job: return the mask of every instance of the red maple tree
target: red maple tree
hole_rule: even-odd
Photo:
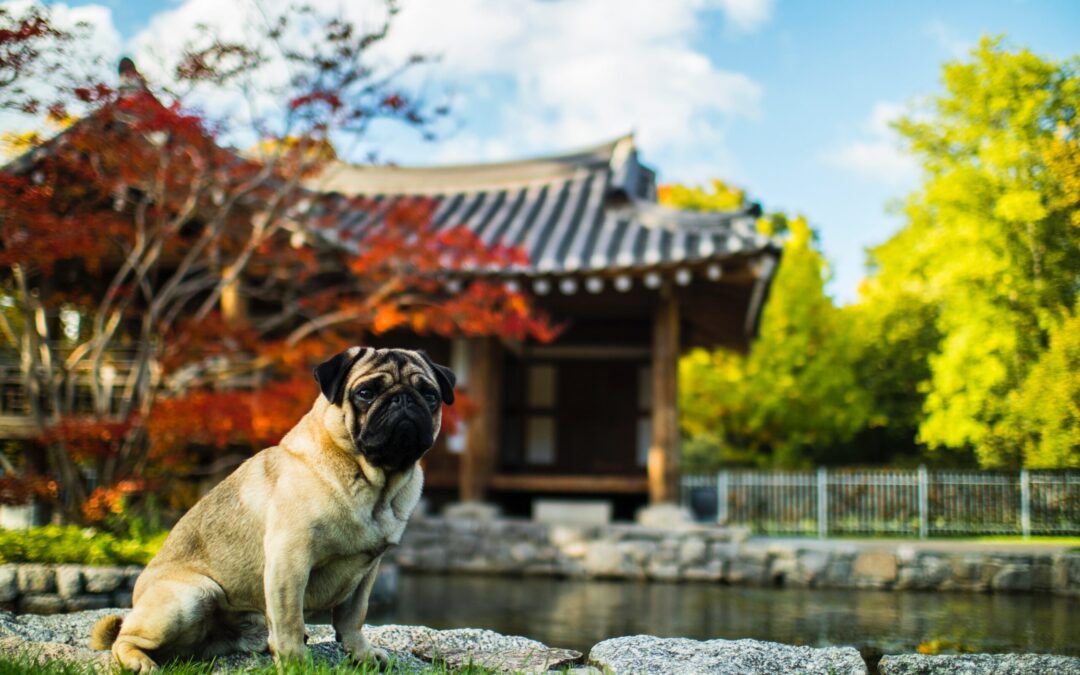
[[[430,200],[405,198],[382,204],[318,192],[315,179],[333,156],[332,136],[365,131],[371,119],[390,118],[427,132],[440,112],[396,88],[396,79],[367,65],[367,54],[388,33],[391,18],[375,32],[362,32],[346,21],[305,9],[306,47],[282,47],[290,16],[267,21],[266,44],[278,45],[292,72],[287,83],[261,93],[274,96],[276,119],[265,116],[252,123],[258,151],[238,152],[223,141],[236,127],[184,106],[181,97],[148,86],[130,61],[122,61],[120,86],[66,79],[53,69],[33,68],[48,47],[74,38],[51,24],[45,9],[19,16],[0,10],[0,105],[65,119],[77,108],[82,119],[10,163],[0,174],[0,318],[8,362],[17,360],[32,441],[20,456],[4,456],[0,498],[14,502],[35,494],[54,501],[68,520],[88,523],[116,511],[123,497],[181,476],[217,453],[254,450],[275,442],[309,406],[314,392],[309,366],[366,335],[401,329],[444,336],[489,335],[550,340],[556,331],[520,291],[478,271],[525,263],[520,250],[484,244],[463,226],[435,231]],[[178,62],[175,82],[223,86],[250,75],[271,58],[249,46],[226,42],[208,34]],[[343,215],[375,210],[363,229],[341,229]]]

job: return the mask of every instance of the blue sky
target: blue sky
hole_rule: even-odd
[[[984,34],[1006,34],[1010,43],[1056,59],[1080,52],[1080,2],[1064,0],[931,1],[655,0],[401,0],[403,11],[385,57],[389,59],[412,51],[439,52],[443,62],[422,76],[427,91],[454,95],[454,130],[433,147],[400,130],[377,128],[358,153],[376,148],[384,158],[403,164],[493,160],[550,153],[605,140],[634,129],[645,161],[659,169],[661,180],[702,181],[715,176],[743,187],[768,210],[804,213],[821,232],[823,247],[834,268],[833,293],[840,301],[853,301],[864,268],[864,248],[885,240],[901,223],[885,206],[917,185],[918,175],[911,160],[900,153],[886,123],[919,98],[938,91],[941,62],[962,56]],[[69,1],[118,35],[117,52],[134,53],[141,64],[151,51],[167,52],[178,36],[199,21],[237,27],[237,12],[249,8],[250,0]],[[365,20],[377,15],[361,1],[317,0],[316,4],[353,13]]]

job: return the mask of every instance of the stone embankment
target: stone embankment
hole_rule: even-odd
[[[373,645],[388,651],[393,661],[387,673],[430,673],[432,661],[444,662],[451,671],[477,665],[497,673],[536,673],[559,672],[571,675],[681,675],[691,673],[702,675],[766,675],[794,672],[810,675],[865,675],[869,668],[854,648],[793,646],[753,640],[695,640],[646,636],[613,638],[594,645],[587,655],[573,650],[550,647],[534,640],[477,629],[436,630],[420,626],[364,626],[364,634]],[[0,657],[15,658],[25,664],[34,661],[58,661],[92,665],[103,674],[111,669],[110,653],[90,650],[87,640],[92,626],[104,614],[127,612],[121,609],[103,609],[48,616],[16,615],[0,610]],[[976,655],[942,656],[901,655],[882,658],[879,668],[886,675],[910,675],[928,673],[976,675],[1004,673],[1039,673],[1080,674],[1080,658],[1045,655]],[[334,665],[346,658],[329,625],[307,625],[308,647],[316,664]],[[216,672],[235,672],[272,663],[268,653],[217,656],[212,669]]]
[[[130,607],[135,581],[143,568],[139,566],[109,567],[16,563],[12,564],[0,564],[0,608],[21,613],[44,615],[112,607]],[[374,605],[389,604],[397,594],[398,572],[395,564],[382,564],[370,600]]]
[[[413,519],[401,544],[391,555],[404,570],[427,572],[453,572],[666,581],[695,581],[739,585],[863,589],[1034,592],[1080,595],[1080,552],[1034,550],[1026,547],[972,549],[907,543],[862,545],[845,542],[810,542],[798,540],[763,542],[748,539],[744,531],[704,526],[653,528],[636,525],[568,526],[504,519],[455,519],[427,517]]]

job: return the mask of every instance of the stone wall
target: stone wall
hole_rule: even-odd
[[[635,525],[565,526],[510,520],[468,520],[427,517],[412,520],[401,545],[392,554],[402,569],[425,572],[456,572],[669,581],[698,581],[737,585],[914,590],[999,591],[1050,592],[1080,596],[1080,552],[1033,552],[1027,549],[968,550],[942,543],[940,547],[904,544],[793,541],[764,543],[747,540],[744,532],[712,527],[650,528]]]
[[[20,613],[47,614],[114,607],[126,608],[131,606],[134,583],[143,568],[139,566],[111,567],[35,564],[23,563],[19,564],[0,564],[0,608]],[[392,564],[382,564],[371,597],[371,603],[377,605],[392,602],[398,591],[398,568]]]

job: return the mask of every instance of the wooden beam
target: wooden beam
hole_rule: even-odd
[[[467,421],[465,447],[460,464],[460,497],[462,501],[483,501],[496,468],[499,432],[501,373],[502,356],[499,342],[494,338],[470,338],[468,344],[468,372],[466,390],[468,396],[476,406],[478,412]]]
[[[652,383],[652,439],[648,459],[648,477],[650,502],[654,504],[679,501],[679,439],[677,397],[677,373],[679,350],[679,314],[677,300],[671,288],[663,290],[653,318]]]
[[[509,491],[569,493],[609,493],[642,494],[648,491],[648,479],[644,476],[582,475],[560,475],[521,474],[517,475],[493,475],[490,485],[492,490]]]

